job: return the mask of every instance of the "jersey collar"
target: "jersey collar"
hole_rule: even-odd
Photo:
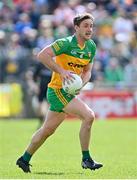
[[[86,43],[85,41],[84,46],[80,46],[77,41],[76,35],[75,34],[73,35],[72,44],[73,42],[72,46],[75,47],[79,47],[82,51],[85,47]]]

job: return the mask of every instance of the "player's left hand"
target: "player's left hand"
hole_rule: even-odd
[[[80,94],[80,92],[82,88],[78,89],[75,91],[75,95],[76,95]]]

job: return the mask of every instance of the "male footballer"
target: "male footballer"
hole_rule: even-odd
[[[62,87],[62,81],[65,79],[73,81],[72,72],[77,74],[81,76],[83,82],[83,86],[90,80],[92,67],[95,54],[96,50],[96,46],[94,42],[91,38],[93,29],[93,22],[94,20],[92,14],[85,13],[77,16],[73,19],[75,34],[71,36],[64,38],[56,40],[54,43],[47,46],[40,51],[38,55],[38,60],[42,63],[52,71],[52,77],[50,83],[48,84],[47,97],[50,106],[46,117],[44,123],[40,129],[33,134],[32,138],[30,143],[25,150],[24,154],[17,160],[16,164],[26,173],[30,172],[30,166],[29,162],[34,154],[41,146],[46,140],[50,136],[54,133],[58,126],[62,123],[65,118],[65,114],[75,114],[81,121],[81,127],[79,132],[79,136],[81,147],[82,159],[81,166],[86,169],[90,169],[93,170],[101,168],[103,165],[94,161],[89,151],[90,140],[91,134],[91,129],[95,116],[93,110],[89,108],[87,104],[81,100],[75,95],[71,95],[65,92]]]

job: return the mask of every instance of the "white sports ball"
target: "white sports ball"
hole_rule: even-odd
[[[77,90],[81,88],[82,88],[83,83],[81,77],[80,76],[76,74],[72,74],[72,76],[76,79],[71,80],[73,81],[69,80],[70,81],[65,80],[62,84],[62,86],[65,92],[66,92],[72,95],[75,95]]]

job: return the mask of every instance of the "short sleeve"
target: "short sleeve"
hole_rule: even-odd
[[[51,46],[55,54],[55,55],[59,55],[65,53],[67,51],[68,47],[68,43],[66,39],[59,39],[55,41]]]

